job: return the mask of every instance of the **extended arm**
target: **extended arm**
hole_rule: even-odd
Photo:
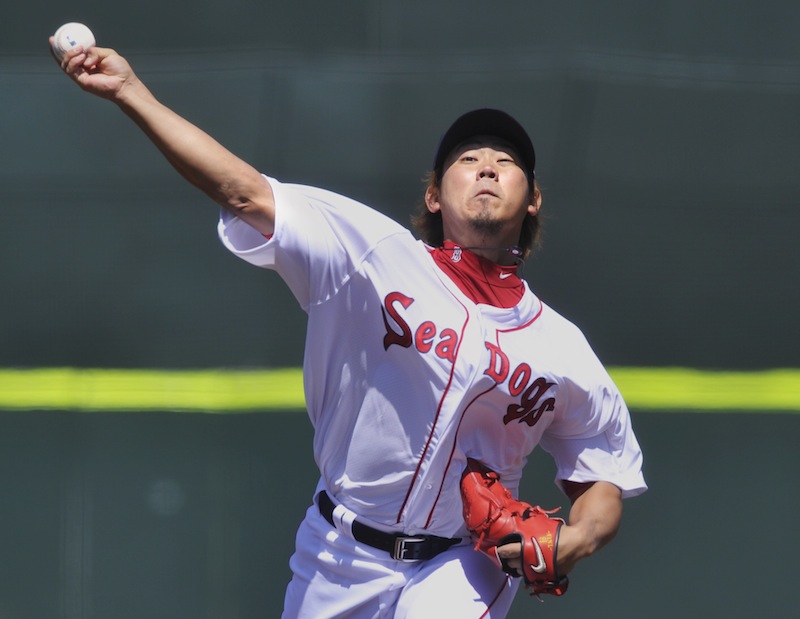
[[[212,200],[233,212],[263,234],[268,235],[274,231],[274,198],[269,184],[257,170],[233,154],[206,133],[159,102],[133,71],[127,61],[111,49],[94,47],[87,52],[78,47],[66,55],[61,64],[62,69],[85,91],[113,102],[135,122],[182,176],[209,196]]]

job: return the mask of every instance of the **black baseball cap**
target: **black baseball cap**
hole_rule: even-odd
[[[521,165],[531,183],[535,177],[535,152],[531,139],[521,124],[508,114],[500,110],[488,108],[483,108],[468,112],[457,118],[441,138],[436,153],[434,161],[434,170],[441,179],[445,159],[458,145],[475,136],[483,135],[497,137],[511,144],[521,158]]]

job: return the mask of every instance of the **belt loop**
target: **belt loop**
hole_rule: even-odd
[[[334,526],[342,533],[351,537],[353,536],[352,526],[356,517],[355,513],[340,504],[334,507],[332,515]]]

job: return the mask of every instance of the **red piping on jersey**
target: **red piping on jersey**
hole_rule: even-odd
[[[496,330],[497,334],[503,333],[507,333],[527,328],[533,324],[541,315],[544,308],[544,304],[540,301],[539,305],[539,310],[527,323],[512,328],[506,329],[500,329]],[[499,344],[498,340],[495,341],[500,345]]]
[[[447,384],[440,399],[429,435],[422,453],[420,457],[406,495],[397,517],[396,524],[400,523],[414,486],[420,474],[420,470],[430,446],[433,437],[436,430],[441,410],[447,395],[452,384],[459,353],[464,338],[464,334],[470,318],[470,314],[466,307],[461,302],[456,300],[461,304],[465,311],[467,317],[462,326],[462,330],[459,339],[458,345],[456,349]]]
[[[468,410],[477,400],[496,388],[496,383],[484,391],[476,395],[464,409],[459,420],[455,433],[452,446],[447,465],[445,468],[438,494],[434,502],[425,525],[425,530],[430,526],[438,501],[443,491],[443,487],[455,452],[459,430]]]
[[[447,465],[444,472],[439,490],[426,522],[425,528],[427,529],[430,525],[439,499],[443,491],[444,484],[455,452],[459,430],[468,410],[477,400],[496,388],[497,382],[491,387],[476,395],[464,409],[455,432],[453,443]],[[499,346],[499,334],[511,332],[529,327],[541,316],[544,306],[540,304],[539,311],[528,322],[523,325],[509,329],[501,330],[496,330],[496,336],[495,343]]]
[[[490,612],[492,608],[498,601],[505,590],[508,583],[508,581],[511,577],[507,575],[505,583],[501,587],[495,596],[487,606],[486,610],[482,613],[478,619],[484,619],[490,616]]]
[[[500,589],[489,604],[487,605],[485,610],[478,619],[484,619],[491,616],[489,613],[491,612],[492,608],[497,602],[500,598],[500,597],[506,589],[506,585],[508,584],[508,579],[512,577],[506,575],[506,581],[501,585]]]

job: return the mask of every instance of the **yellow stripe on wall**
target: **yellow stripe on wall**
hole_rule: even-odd
[[[30,410],[49,409],[85,411],[171,411],[236,412],[266,410],[292,410],[305,408],[301,370],[292,368],[267,370],[212,370],[186,371],[56,368],[23,370],[0,369],[0,409]]]
[[[227,413],[274,410],[305,410],[302,383],[302,374],[299,368],[247,370],[201,370],[193,371],[48,368],[44,369],[0,369],[0,410],[53,410],[99,412],[130,411],[183,411]],[[687,368],[651,368],[617,367],[609,370],[631,409],[639,411],[701,411],[800,412],[800,369],[781,369],[761,371],[706,371]]]
[[[609,370],[630,408],[635,410],[720,411],[769,411],[800,412],[800,369],[779,369],[760,371],[705,371],[687,368],[629,368],[617,367]]]

